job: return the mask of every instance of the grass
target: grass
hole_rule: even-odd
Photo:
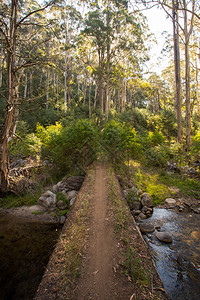
[[[148,275],[146,271],[142,266],[142,263],[136,250],[131,247],[132,242],[130,237],[128,233],[130,224],[130,215],[129,210],[126,204],[122,200],[121,196],[119,192],[119,187],[116,181],[114,173],[110,167],[108,176],[109,190],[109,198],[112,203],[112,208],[114,213],[116,225],[115,226],[117,235],[123,243],[123,255],[125,258],[121,264],[123,271],[132,283],[132,284],[137,283],[141,288],[146,285],[149,286],[150,282]]]
[[[196,198],[200,198],[200,181],[195,180],[194,178],[190,178],[185,176],[182,176],[178,174],[170,174],[170,175],[163,171],[159,173],[158,177],[160,181],[161,182],[166,185],[169,186],[173,186],[179,188],[181,192],[189,196],[195,197]]]
[[[129,247],[124,255],[126,259],[122,262],[122,267],[123,267],[125,271],[124,271],[127,276],[130,276],[130,279],[132,283],[136,283],[138,280],[142,286],[147,285],[149,285],[149,279],[147,273],[143,267],[142,268],[142,263],[138,253],[131,247]]]
[[[88,234],[87,227],[89,215],[88,211],[90,206],[90,200],[92,196],[92,188],[95,176],[93,168],[88,171],[88,175],[86,180],[88,180],[87,189],[80,192],[76,200],[75,205],[70,213],[72,214],[68,221],[69,222],[66,228],[63,232],[60,238],[60,247],[56,254],[55,261],[56,268],[55,270],[55,274],[59,274],[61,278],[60,283],[61,281],[60,293],[63,294],[67,291],[65,290],[71,289],[76,278],[79,277],[82,263],[82,259]]]
[[[7,208],[13,208],[25,205],[28,206],[36,205],[37,201],[41,195],[41,193],[39,192],[35,194],[27,194],[22,196],[18,196],[13,194],[11,194],[5,197],[0,200],[0,207]]]

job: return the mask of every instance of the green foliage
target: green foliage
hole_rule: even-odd
[[[158,177],[160,182],[166,185],[170,186],[174,186],[180,189],[181,192],[189,196],[194,196],[192,197],[200,198],[200,182],[195,180],[196,179],[192,178],[184,177],[178,174],[168,174],[165,172],[161,172]]]
[[[152,146],[157,146],[163,144],[165,139],[164,138],[163,134],[160,132],[156,131],[154,132],[149,132],[148,141],[151,147]]]
[[[41,194],[40,195],[40,191],[39,191],[35,193],[34,194],[30,193],[19,197],[19,196],[12,194],[8,195],[8,196],[1,199],[0,202],[0,206],[4,208],[10,208],[19,207],[24,205],[29,206],[35,205],[37,202],[37,201]]]
[[[166,185],[160,182],[159,177],[157,174],[153,174],[149,173],[146,171],[145,172],[140,168],[133,174],[135,182],[136,182],[138,187],[149,194],[155,204],[162,203],[166,198],[171,196],[172,193]]]
[[[200,131],[198,131],[196,135],[192,137],[192,145],[191,152],[195,154],[198,154],[199,156],[200,150]]]
[[[110,160],[113,162],[125,161],[131,157],[137,157],[141,150],[142,152],[142,147],[140,144],[136,134],[136,131],[130,127],[125,124],[122,124],[113,120],[111,121],[106,123],[106,124],[103,130],[102,139],[105,146],[108,152]]]
[[[122,262],[122,265],[125,271],[125,274],[130,277],[132,283],[134,283],[139,282],[142,286],[150,284],[148,276],[145,270],[142,266],[141,259],[140,261],[139,254],[131,247],[129,247],[124,255],[126,259]]]
[[[59,130],[56,132],[57,129],[50,132],[49,131],[50,128],[47,128],[47,131],[42,130],[40,133],[44,142],[43,150],[42,152],[43,156],[51,161],[56,167],[58,171],[64,174],[71,169],[76,170],[83,171],[86,166],[94,161],[96,157],[98,150],[98,132],[97,128],[91,121],[87,120],[80,120],[75,123],[63,128],[59,127]]]
[[[40,140],[34,133],[30,133],[26,135],[24,139],[21,140],[17,139],[12,140],[12,141],[9,145],[9,147],[11,158],[24,158],[29,156],[40,159],[41,149],[41,145],[42,145]]]

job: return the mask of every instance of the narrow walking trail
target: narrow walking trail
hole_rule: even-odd
[[[164,291],[163,287],[150,256],[146,245],[131,215],[126,203],[122,198],[119,184],[112,170],[102,163],[97,163],[91,167],[88,173],[74,205],[65,224],[55,250],[52,255],[40,285],[34,299],[37,300],[60,300],[64,299],[79,300],[151,300],[155,299],[160,300],[164,300],[168,299]]]
[[[75,295],[74,299],[129,299],[132,294],[133,289],[126,277],[119,281],[115,271],[119,262],[117,261],[118,257],[119,247],[114,231],[114,225],[108,197],[108,192],[106,166],[102,164],[98,164],[96,168],[94,188],[94,195],[92,201],[92,220],[90,230],[90,236],[87,251],[86,258],[84,262],[84,266],[81,277],[78,283],[78,289]]]

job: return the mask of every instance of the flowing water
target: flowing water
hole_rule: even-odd
[[[200,300],[200,216],[198,215],[189,213],[185,214],[178,214],[169,210],[159,208],[155,208],[152,217],[142,222],[154,224],[154,226],[160,226],[160,230],[169,232],[173,238],[172,244],[166,244],[159,241],[155,236],[156,231],[151,234],[144,235],[145,240],[148,242],[151,252],[157,267],[158,272],[168,295],[172,300]]]
[[[31,300],[34,296],[54,247],[59,234],[60,228],[58,224],[27,220],[11,215],[3,213],[0,213],[0,300]]]

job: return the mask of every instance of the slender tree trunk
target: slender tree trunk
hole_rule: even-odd
[[[87,90],[87,84],[88,74],[87,70],[85,70],[84,79],[84,86],[83,101],[84,106],[85,105]]]
[[[174,51],[174,55],[175,75],[175,102],[177,118],[178,126],[178,141],[181,145],[183,142],[183,137],[182,120],[182,116],[181,109],[182,105],[181,90],[181,84],[180,65],[180,55],[179,42],[179,38],[178,9],[178,0],[172,0],[172,4],[173,10],[172,12],[173,16],[173,31]]]
[[[57,93],[57,110],[59,110],[59,83],[58,76],[57,74],[56,79]]]
[[[25,79],[24,92],[24,98],[28,97],[27,96],[27,90],[28,82],[27,71],[25,74]]]
[[[190,95],[190,65],[189,46],[189,38],[190,36],[188,32],[188,27],[187,8],[186,2],[187,1],[183,0],[184,8],[185,9],[184,14],[184,28],[185,48],[185,79],[186,99],[185,101],[186,105],[186,149],[189,150],[191,146],[191,114]]]
[[[49,92],[50,78],[50,73],[48,69],[47,73],[47,77],[46,92],[46,109],[48,109],[49,105]]]
[[[29,80],[30,84],[30,95],[28,96],[32,97],[33,95],[33,73],[34,72],[30,71],[30,76]]]
[[[197,86],[197,118],[200,123],[200,103],[199,90],[199,86],[198,77],[199,73],[197,68],[197,76],[196,74],[197,78],[197,83],[198,81]],[[199,41],[199,53],[198,57],[199,63],[200,65],[200,39]],[[198,66],[198,63],[197,64]]]
[[[7,49],[7,102],[3,126],[0,137],[0,194],[3,194],[7,192],[9,183],[8,181],[9,161],[8,145],[10,133],[13,126],[13,120],[15,113],[17,102],[17,87],[15,67],[16,42],[17,28],[16,30],[17,14],[17,8],[18,0],[12,0],[11,9],[10,26],[8,39],[7,44],[8,42]]]
[[[93,109],[95,110],[96,109],[97,99],[98,86],[96,83],[95,88],[94,104]]]
[[[118,85],[118,112],[119,114],[121,110],[121,106],[120,95],[120,88]]]
[[[125,79],[123,76],[122,83],[122,88],[121,103],[121,111],[124,112],[125,110]]]
[[[0,88],[2,86],[3,72],[3,46],[1,43],[0,57]],[[0,35],[1,40],[2,39],[2,35]]]
[[[91,118],[91,89],[92,83],[90,79],[89,86],[89,118]]]
[[[67,102],[67,78],[66,69],[64,72],[64,112],[66,112]]]
[[[99,105],[101,118],[103,118],[103,111],[104,113],[103,104],[103,68],[102,63],[103,59],[102,54],[100,49],[99,54],[99,85],[98,83],[99,87]]]

